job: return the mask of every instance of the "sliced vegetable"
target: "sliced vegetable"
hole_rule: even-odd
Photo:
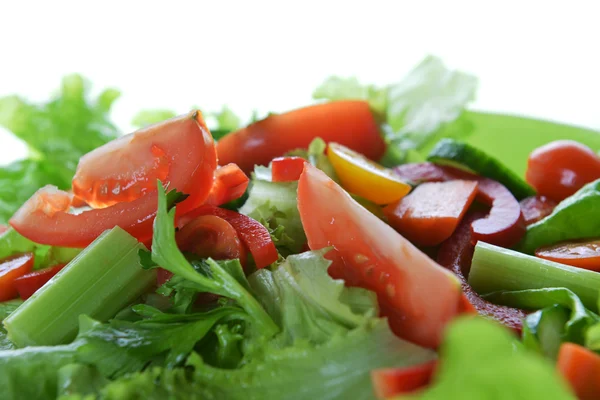
[[[301,174],[304,167],[306,160],[300,157],[295,157],[280,157],[273,159],[271,163],[272,175],[272,182],[282,182],[297,181]]]
[[[459,283],[450,272],[442,268],[386,224],[354,201],[349,194],[336,184],[321,171],[311,165],[307,164],[299,182],[298,193],[298,207],[310,248],[316,250],[334,245],[334,249],[327,255],[334,261],[328,272],[334,277],[345,279],[347,285],[363,287],[374,291],[379,295],[380,306],[385,310],[391,325],[398,335],[419,344],[431,347],[438,347],[445,326],[458,312],[461,292]],[[421,287],[428,287],[427,292],[421,291]]]
[[[382,156],[385,150],[385,143],[379,133],[379,129],[367,103],[363,101],[339,101],[329,103],[313,105],[285,113],[269,115],[266,119],[254,123],[245,128],[225,136],[217,144],[220,164],[235,163],[247,173],[253,170],[254,165],[267,165],[273,158],[284,155],[289,151],[300,148],[307,148],[313,139],[319,137],[328,142],[335,141],[363,154],[372,159],[377,160]]]
[[[377,204],[389,204],[403,198],[411,189],[410,185],[401,180],[393,171],[383,167],[360,154],[344,146],[337,143],[329,143],[327,154],[343,187],[351,192]]]
[[[65,265],[60,263],[59,265],[28,273],[15,279],[14,284],[21,299],[26,300],[30,297],[62,269]]]
[[[28,273],[32,270],[34,263],[34,256],[31,252],[25,254],[13,256],[0,260],[0,302],[10,300],[18,296],[18,292],[15,283],[16,279]]]
[[[467,143],[458,141],[451,139],[441,139],[427,157],[429,161],[439,164],[446,164],[457,165],[475,172],[481,176],[489,178],[498,182],[504,186],[519,200],[535,194],[534,190],[516,174],[502,164],[501,162],[475,147]]]
[[[559,140],[547,144],[536,149],[530,154],[527,165],[526,179],[539,193],[555,201],[559,202],[572,195],[585,185],[600,178],[600,157],[591,149],[581,143],[571,140]]]
[[[597,216],[597,211],[600,206],[600,179],[586,185],[573,195],[560,203],[549,216],[529,226],[526,234],[518,248],[522,252],[532,254],[539,248],[562,242],[584,239],[594,239],[600,235],[600,220]]]
[[[598,288],[600,288],[600,273],[594,272],[557,263],[496,246],[484,242],[480,242],[476,245],[469,276],[469,282],[476,291],[483,295],[500,291],[512,291],[561,287],[569,289],[577,295],[588,309],[597,312]]]
[[[594,240],[590,241],[585,241],[561,243],[551,246],[540,248],[534,254],[538,257],[564,264],[599,272],[600,272],[600,240]]]
[[[467,279],[469,275],[474,250],[474,246],[472,242],[472,233],[470,229],[472,222],[482,217],[484,213],[476,212],[471,212],[466,215],[452,235],[452,236],[442,243],[439,249],[437,257],[437,262],[442,266],[454,272],[461,282],[464,297],[463,301],[465,312],[473,310],[483,316],[497,321],[519,333],[521,332],[522,326],[522,319],[526,316],[522,310],[492,303],[484,299],[472,288]]]
[[[375,393],[378,399],[388,399],[394,396],[411,393],[427,386],[431,380],[437,365],[437,361],[433,361],[423,364],[401,368],[380,369],[371,371],[371,379]]]
[[[116,227],[102,235],[82,252],[66,267],[51,279],[49,284],[45,285],[3,322],[11,340],[19,347],[63,344],[74,338],[78,327],[79,315],[85,314],[99,320],[107,320],[151,287],[156,281],[156,273],[141,269],[138,252],[144,246],[120,228]]]
[[[149,240],[152,234],[152,222],[156,212],[156,194],[155,187],[156,177],[164,177],[169,185],[189,194],[189,198],[181,205],[181,212],[189,211],[205,201],[212,186],[214,171],[216,167],[216,154],[212,139],[198,110],[187,115],[179,117],[120,138],[87,154],[82,158],[73,181],[73,192],[91,205],[107,207],[74,214],[68,214],[71,202],[69,194],[51,187],[42,188],[28,200],[10,220],[10,224],[22,235],[38,243],[71,247],[85,247],[106,230],[118,226],[142,242]]]
[[[421,246],[435,246],[450,237],[454,231],[473,201],[477,192],[477,182],[473,181],[453,180],[455,181],[443,182],[425,183],[418,186],[413,192],[403,199],[384,208],[384,212],[389,220],[390,225],[411,241]]]
[[[219,206],[239,198],[244,194],[248,186],[249,179],[243,171],[235,164],[229,164],[218,168],[215,172],[215,179],[209,195],[205,203],[216,206]]]
[[[200,216],[209,215],[213,215],[221,218],[228,222],[237,232],[241,240],[248,248],[253,257],[258,268],[263,268],[277,261],[279,255],[268,230],[261,224],[257,221],[245,215],[232,211],[208,205],[204,205],[182,216],[177,223],[180,228]]]
[[[572,343],[564,343],[560,348],[557,365],[558,370],[568,382],[579,400],[595,400],[600,398],[600,355],[589,350],[582,346]]]
[[[520,205],[526,227],[543,219],[552,213],[557,204],[556,202],[544,196],[531,196],[520,201]]]

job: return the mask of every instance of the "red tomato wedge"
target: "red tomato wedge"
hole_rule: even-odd
[[[557,204],[556,202],[544,196],[531,196],[520,201],[520,205],[526,226],[539,221],[552,213]]]
[[[228,164],[217,169],[215,173],[215,179],[206,203],[211,205],[218,206],[240,198],[243,195],[247,188],[249,183],[249,177],[235,164]]]
[[[311,249],[316,250],[331,246],[335,247],[327,256],[334,261],[328,272],[335,278],[345,279],[347,285],[363,287],[377,292],[381,308],[386,310],[392,329],[401,336],[421,345],[434,348],[439,345],[446,325],[458,312],[461,294],[460,285],[452,273],[442,268],[389,226],[357,203],[351,196],[325,174],[307,163],[299,181],[298,196],[298,206],[303,226]]]
[[[276,248],[267,229],[257,221],[245,215],[232,211],[208,205],[205,205],[194,210],[181,217],[178,221],[178,226],[181,228],[191,221],[200,216],[207,215],[213,215],[221,218],[228,222],[237,232],[241,240],[251,253],[258,268],[263,268],[277,261],[279,256]]]
[[[441,265],[455,273],[461,282],[464,297],[461,311],[465,313],[471,313],[474,311],[485,317],[493,319],[512,329],[519,335],[522,329],[522,320],[526,314],[521,310],[491,303],[480,297],[472,288],[467,280],[474,251],[474,246],[472,240],[471,224],[485,215],[479,212],[474,212],[466,215],[450,238],[443,242],[438,251],[437,262]]]
[[[34,257],[32,253],[27,253],[21,255],[13,256],[0,260],[0,302],[10,300],[18,296],[18,292],[15,283],[16,278],[20,277],[28,273],[32,270],[34,262]]]
[[[459,169],[447,166],[441,166],[430,163],[418,163],[399,166],[393,169],[400,177],[415,182],[436,182],[460,179],[465,180],[474,180],[478,182],[478,191],[477,200],[491,207],[489,214],[484,218],[479,219],[473,223],[472,227],[474,243],[479,240],[504,247],[510,247],[519,242],[525,233],[525,224],[519,203],[509,190],[499,183],[490,179],[481,177]]]
[[[271,115],[240,130],[227,135],[218,141],[217,146],[220,164],[235,163],[248,174],[257,165],[267,165],[273,158],[281,156],[292,150],[300,148],[307,148],[312,140],[319,137],[328,142],[337,142],[350,148],[372,159],[377,160],[382,157],[385,151],[385,143],[380,135],[378,126],[370,110],[368,103],[364,101],[338,101],[313,105],[281,114]]]
[[[559,352],[557,363],[557,369],[568,382],[579,400],[596,400],[600,398],[600,355],[597,354],[577,344],[566,342],[561,345]]]
[[[272,177],[273,182],[280,182],[297,181],[302,173],[306,160],[300,157],[279,157],[274,159],[271,163]]]
[[[529,156],[526,173],[526,181],[535,188],[538,193],[558,202],[563,200],[573,194],[586,184],[600,178],[600,158],[592,149],[578,142],[569,140],[560,140],[549,143],[534,150]]]
[[[51,245],[71,247],[86,247],[105,230],[119,226],[142,242],[146,242],[152,237],[152,226],[157,207],[156,178],[163,178],[168,187],[189,194],[188,198],[178,206],[178,212],[184,213],[204,203],[211,189],[217,163],[214,142],[198,110],[187,115],[178,117],[122,137],[103,146],[81,158],[73,183],[73,192],[91,205],[107,207],[74,214],[68,213],[71,202],[69,194],[52,187],[45,187],[36,192],[11,218],[10,223],[20,234],[38,243]]]
[[[590,241],[584,241],[561,243],[546,247],[536,250],[535,255],[541,258],[572,266],[590,270],[600,272],[600,240],[592,240]]]
[[[412,242],[422,246],[435,246],[449,237],[454,231],[473,201],[477,192],[478,183],[474,181],[452,180],[454,181],[426,183],[420,185],[411,193],[399,201],[384,208],[384,212],[388,219],[390,225]]]
[[[431,381],[438,362],[434,360],[423,364],[400,368],[395,368],[379,369],[371,371],[371,379],[375,393],[377,398],[383,400],[393,398],[393,397],[414,392],[427,386]]]
[[[21,299],[25,300],[32,296],[33,294],[43,286],[62,269],[65,267],[65,264],[61,264],[50,267],[40,270],[28,273],[15,279],[14,284]]]

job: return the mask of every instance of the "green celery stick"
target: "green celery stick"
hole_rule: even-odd
[[[62,270],[7,318],[3,322],[11,341],[18,347],[52,345],[67,343],[76,336],[79,316],[84,313],[97,320],[104,321],[110,319],[119,311],[149,289],[156,280],[155,271],[143,270],[140,264],[138,253],[144,246],[118,226],[105,232],[84,250]]]
[[[568,288],[576,294],[587,308],[596,312],[598,311],[598,297],[600,293],[600,273],[568,266],[521,253],[482,242],[477,243],[468,280],[474,290],[483,295],[498,291],[508,291],[560,287]]]

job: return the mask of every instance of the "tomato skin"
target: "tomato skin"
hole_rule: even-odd
[[[215,215],[227,221],[237,232],[240,238],[252,255],[258,269],[263,268],[277,261],[279,257],[278,252],[271,238],[269,231],[261,224],[257,221],[245,215],[229,210],[208,205],[204,205],[186,214],[179,218],[177,223],[180,228],[184,226],[192,220],[200,216],[207,215]]]
[[[55,266],[49,267],[41,270],[28,273],[20,277],[15,279],[14,283],[20,298],[26,300],[30,297],[43,286],[55,275],[67,265],[65,264],[60,264]]]
[[[298,206],[303,226],[311,249],[316,250],[331,246],[335,247],[326,257],[333,261],[328,273],[335,278],[342,278],[348,286],[358,286],[375,291],[378,295],[379,302],[396,334],[424,346],[435,348],[440,344],[445,325],[457,314],[461,294],[460,285],[452,273],[442,268],[385,223],[354,201],[351,196],[322,172],[308,163],[299,181],[298,194]]]
[[[600,240],[593,240],[589,241],[583,241],[560,243],[535,250],[535,255],[541,258],[560,263],[576,267],[590,270],[600,272]]]
[[[294,149],[307,148],[312,140],[319,137],[328,142],[333,141],[344,145],[374,160],[380,159],[385,151],[385,143],[380,135],[378,126],[371,112],[367,102],[350,100],[317,104],[280,114],[271,115],[263,120],[254,123],[219,140],[217,146],[220,164],[235,163],[246,173],[252,172],[254,165],[267,165],[273,158],[281,156]]]
[[[41,244],[70,247],[84,247],[88,245],[107,229],[119,226],[143,243],[151,240],[153,220],[156,214],[158,201],[157,191],[153,190],[134,200],[127,202],[121,202],[105,208],[89,210],[76,215],[67,213],[71,203],[71,195],[52,187],[45,187],[36,192],[10,219],[11,226],[21,234],[31,240]],[[197,207],[205,201],[211,189],[217,162],[213,140],[199,112],[193,112],[145,129],[124,138],[135,141],[148,140],[148,145],[160,141],[170,161],[170,167],[166,182],[170,189],[176,188],[190,196],[177,206],[178,212],[183,213]],[[81,159],[78,171],[88,170],[94,166],[101,168],[101,163],[116,163],[111,152],[117,146],[113,143],[109,148],[104,161],[102,157],[104,145]],[[128,142],[120,137],[119,142],[124,145]],[[79,184],[85,180],[79,173]],[[167,148],[166,143],[170,143],[174,148]],[[92,166],[88,165],[86,160],[91,160]]]
[[[552,213],[557,204],[556,202],[544,196],[531,196],[520,201],[520,205],[526,226],[528,226],[539,221]]]
[[[600,355],[575,343],[566,342],[561,345],[558,356],[557,363],[557,369],[570,385],[579,400],[597,400],[600,396]]]
[[[410,393],[425,387],[430,383],[437,367],[437,361],[435,360],[426,363],[407,367],[379,369],[371,371],[371,379],[377,399],[383,400]]]
[[[272,175],[272,182],[282,182],[297,181],[302,173],[306,160],[300,157],[279,157],[274,159],[271,163]]]
[[[15,283],[15,279],[28,273],[32,270],[34,262],[34,255],[31,253],[25,253],[25,254],[13,256],[0,260],[0,302],[10,300],[18,296],[18,292]]]
[[[215,179],[206,203],[211,205],[218,206],[237,199],[245,193],[249,183],[249,177],[235,164],[227,164],[227,165],[217,168],[215,175]]]
[[[569,140],[558,140],[537,148],[529,156],[526,173],[526,181],[535,188],[538,194],[546,196],[554,201],[559,202],[570,196],[586,184],[600,178],[600,157],[590,148],[580,143]]]

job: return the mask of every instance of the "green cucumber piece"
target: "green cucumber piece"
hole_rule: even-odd
[[[18,347],[66,344],[76,336],[80,314],[85,314],[97,320],[106,321],[149,289],[156,281],[156,272],[152,270],[145,270],[141,268],[138,251],[146,248],[133,237],[119,227],[105,232],[84,250],[45,285],[19,307],[3,322],[10,340]]]
[[[535,195],[535,190],[516,174],[511,170],[496,159],[477,148],[469,144],[451,139],[441,139],[428,155],[427,160],[439,164],[449,165],[472,171],[480,175],[497,181],[502,184],[519,200],[530,196]]]

